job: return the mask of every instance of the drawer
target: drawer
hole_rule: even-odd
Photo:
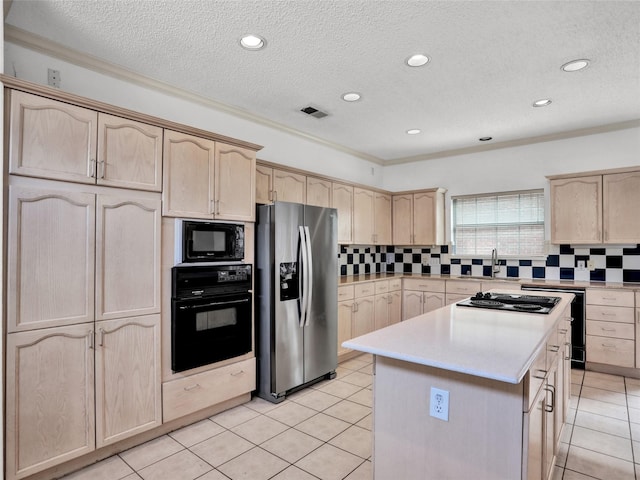
[[[465,294],[456,294],[446,293],[445,298],[445,304],[448,305],[461,301],[469,297],[471,295]]]
[[[163,403],[163,423],[195,412],[252,391],[256,389],[256,368],[255,357],[243,361],[176,380],[163,383],[162,387]]]
[[[593,362],[633,368],[635,363],[634,359],[635,349],[635,343],[633,340],[610,338],[588,335],[586,335],[586,352],[587,362]]]
[[[524,380],[525,382],[524,386],[525,400],[523,407],[523,411],[529,411],[538,391],[541,387],[547,374],[546,365],[546,349],[540,349],[533,361],[528,372],[525,375]]]
[[[445,293],[445,280],[415,279],[403,279],[403,288],[407,290],[438,292]]]
[[[592,335],[604,337],[609,337],[633,340],[635,339],[635,327],[633,323],[624,323],[601,321],[587,320],[586,324],[588,329],[586,331],[588,335]]]
[[[397,291],[401,290],[402,286],[402,279],[398,278],[396,279],[389,280],[389,291]]]
[[[494,289],[492,290],[502,291],[521,290],[521,284],[516,281],[505,281],[495,280],[493,281],[489,280],[487,281],[483,280],[480,284],[478,291],[482,291],[484,292]]]
[[[389,290],[389,281],[384,280],[386,281],[381,281],[375,282],[375,294],[380,294],[387,293]]]
[[[354,298],[354,286],[352,285],[347,285],[343,286],[339,286],[338,289],[338,301],[349,300]]]
[[[366,283],[358,283],[354,285],[354,294],[356,298],[373,295],[375,294],[375,284],[372,282],[368,282]]]
[[[634,291],[628,291],[605,289],[586,289],[586,303],[589,305],[604,305],[628,307],[634,307]]]
[[[590,320],[604,321],[628,323],[634,324],[634,308],[594,305],[587,305],[586,310],[586,318]]]
[[[480,290],[482,286],[481,282],[475,281],[446,281],[446,293],[459,294],[470,296],[476,293]]]

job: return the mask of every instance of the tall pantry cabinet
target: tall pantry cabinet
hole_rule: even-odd
[[[161,425],[160,372],[160,194],[162,129],[124,120],[115,128],[112,116],[23,92],[10,91],[9,153],[8,226],[6,424],[7,478],[23,478],[132,435]]]

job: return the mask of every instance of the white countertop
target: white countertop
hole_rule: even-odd
[[[344,342],[342,346],[355,350],[405,361],[515,384],[520,382],[534,360],[537,353],[555,327],[567,305],[571,302],[574,295],[554,292],[553,296],[562,297],[561,301],[548,315],[531,313],[499,311],[479,308],[458,307],[454,304]]]

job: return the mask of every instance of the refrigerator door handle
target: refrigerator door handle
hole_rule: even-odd
[[[305,277],[307,285],[305,290],[306,306],[307,310],[306,315],[305,327],[309,325],[310,317],[310,312],[312,303],[313,283],[313,263],[311,247],[311,240],[309,228],[310,227],[306,226],[304,228],[306,238],[307,256],[307,264],[305,270]]]
[[[300,316],[299,325],[301,328],[305,325],[307,310],[307,268],[308,256],[307,258],[308,250],[306,244],[306,237],[303,225],[299,226],[300,245],[301,261],[301,266],[302,274],[300,277],[301,284],[300,303]]]

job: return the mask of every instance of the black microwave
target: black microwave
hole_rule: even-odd
[[[181,229],[182,237],[182,263],[200,262],[239,261],[244,260],[244,225],[240,224],[183,220]]]

